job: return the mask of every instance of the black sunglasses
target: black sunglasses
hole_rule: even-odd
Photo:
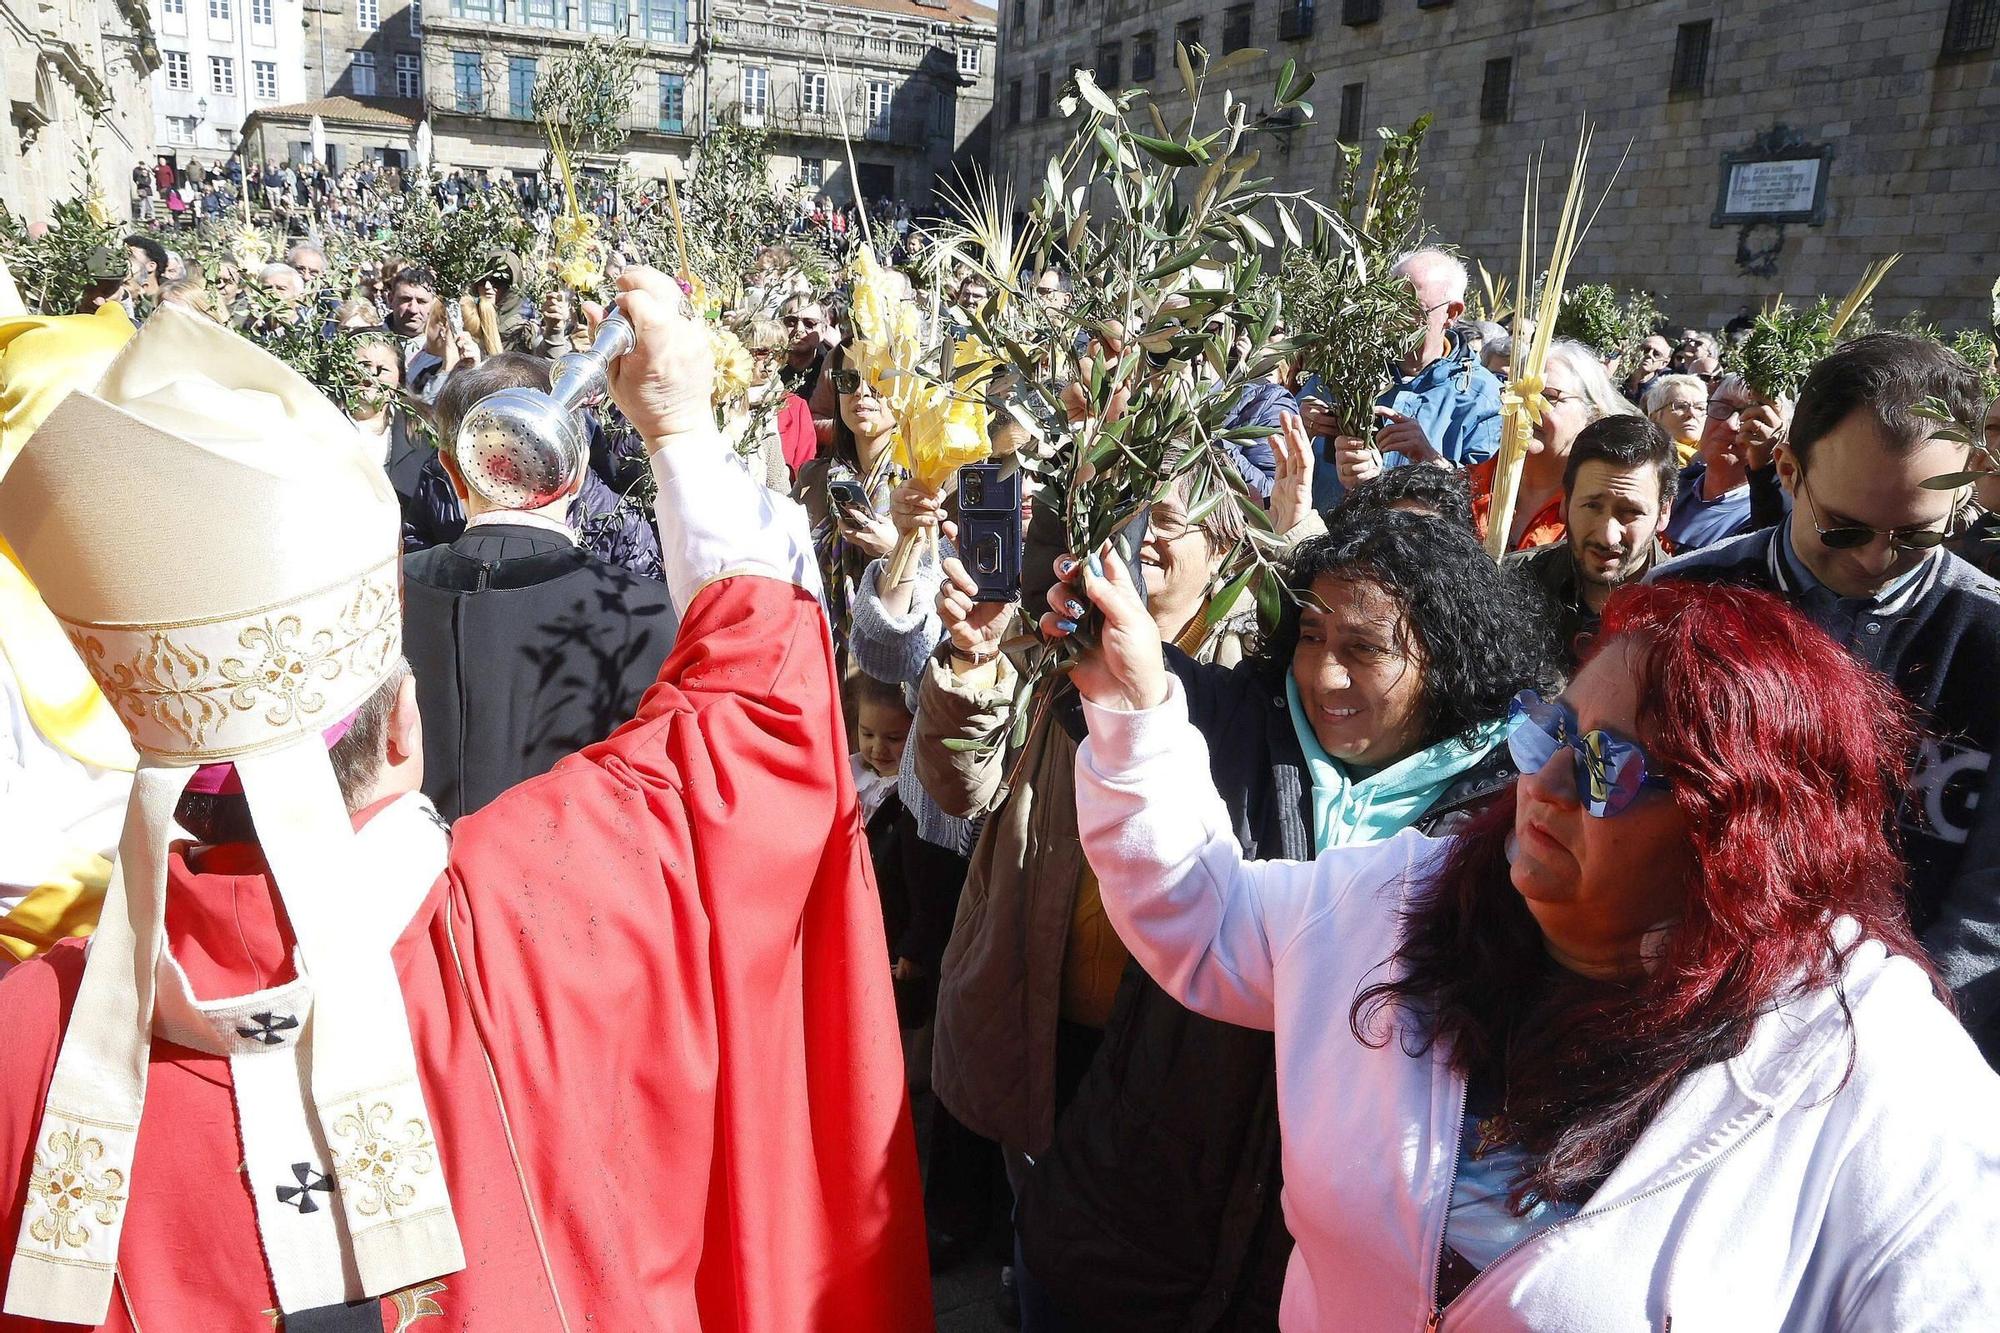
[[[1884,531],[1856,524],[1825,527],[1812,497],[1805,472],[1802,468],[1799,473],[1800,493],[1805,496],[1811,519],[1822,544],[1831,549],[1843,550],[1864,547],[1879,537],[1886,537],[1892,549],[1903,551],[1929,550],[1938,547],[1950,538],[1950,515],[1946,519],[1944,528],[1899,529]]]
[[[837,392],[846,395],[859,393],[862,386],[862,378],[857,370],[843,368],[832,371],[832,382]]]

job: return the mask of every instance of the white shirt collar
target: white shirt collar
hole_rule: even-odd
[[[490,510],[467,518],[467,529],[493,525],[504,525],[534,527],[564,537],[572,546],[577,544],[576,535],[566,522],[538,512],[499,510]]]

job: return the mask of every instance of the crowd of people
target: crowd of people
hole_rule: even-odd
[[[1424,327],[1385,363],[1373,432],[1347,436],[1322,384],[1287,358],[1240,389],[1214,442],[1252,507],[1205,501],[1185,475],[1153,498],[1133,554],[1069,552],[1045,448],[1015,413],[991,414],[990,455],[1019,478],[1021,586],[999,597],[960,558],[958,497],[919,482],[857,316],[851,269],[815,285],[778,236],[704,322],[691,286],[634,264],[611,276],[636,345],[616,359],[596,302],[525,299],[520,256],[500,249],[466,291],[404,257],[347,271],[311,236],[257,271],[177,272],[170,215],[255,199],[306,227],[394,232],[390,171],[134,169],[142,221],[79,311],[0,319],[0,536],[5,536],[0,791],[0,1203],[2,1330],[63,1322],[108,1328],[404,1327],[425,1312],[467,1328],[926,1328],[931,1271],[985,1255],[1002,1263],[997,1317],[1023,1329],[1987,1328],[2000,1310],[2000,707],[2000,473],[1994,373],[1915,333],[1877,332],[1840,344],[1778,398],[1724,367],[1747,329],[1663,325],[1626,348],[1553,340],[1510,509],[1498,504],[1511,328],[1471,317],[1464,260],[1430,245],[1396,264]],[[340,408],[246,338],[274,320],[325,329],[364,377]],[[959,273],[923,315],[962,333],[992,307],[990,278]],[[1283,577],[1277,615],[1229,580],[1260,524]],[[582,403],[546,440],[482,423],[555,391]],[[907,206],[869,206],[882,258],[914,265],[926,243]],[[859,221],[823,195],[802,207],[793,235],[853,247]],[[1025,295],[1066,311],[1078,284],[1051,256]],[[1059,382],[1083,377],[1103,335],[1083,329]],[[501,186],[446,172],[439,200]],[[1259,361],[1250,329],[1233,330],[1232,365]]]

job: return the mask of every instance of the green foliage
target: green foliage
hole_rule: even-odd
[[[1396,259],[1423,240],[1422,191],[1415,178],[1421,145],[1432,121],[1426,114],[1402,132],[1378,128],[1382,146],[1363,190],[1360,146],[1342,146],[1343,163],[1335,191],[1339,223],[1325,220],[1315,227],[1310,242],[1286,250],[1276,283],[1303,369],[1321,378],[1324,396],[1346,434],[1365,439],[1373,436],[1373,405],[1389,383],[1389,363],[1405,354],[1422,331],[1422,313],[1409,283],[1389,273]]]
[[[380,383],[362,368],[356,353],[362,338],[354,332],[326,326],[316,311],[293,309],[256,282],[247,283],[242,294],[242,332],[252,342],[279,359],[345,411],[380,393]]]
[[[548,71],[536,78],[531,105],[537,121],[554,126],[567,147],[586,154],[614,154],[621,148],[629,132],[625,126],[638,85],[642,46],[626,39],[607,41],[594,36],[575,54],[553,60]]]
[[[48,228],[40,237],[29,237],[27,225],[0,205],[0,255],[4,255],[25,304],[39,314],[74,314],[94,281],[89,273],[89,256],[98,246],[110,246],[122,260],[121,229],[99,222],[84,199],[72,199],[55,204]]]
[[[1555,336],[1573,339],[1591,348],[1602,358],[1629,360],[1639,344],[1653,332],[1662,314],[1648,293],[1642,291],[1621,293],[1607,284],[1569,284],[1565,288],[1554,332]]]
[[[710,289],[731,304],[760,250],[784,235],[797,210],[797,186],[774,181],[770,168],[770,140],[766,132],[724,117],[703,137],[690,175],[678,185],[688,265]],[[674,230],[667,199],[661,197],[635,222],[634,232],[648,261],[667,271],[677,270]],[[811,248],[794,238],[794,248],[803,253]]]
[[[1822,296],[1807,310],[1797,310],[1781,301],[1758,315],[1747,338],[1732,352],[1725,352],[1725,368],[1742,376],[1751,390],[1768,399],[1794,399],[1811,367],[1837,345],[1831,332],[1836,306]],[[1854,337],[1867,330],[1866,310],[1856,314],[1844,331]]]
[[[1940,339],[1980,374],[1983,396],[1989,404],[2000,397],[2000,368],[1996,368],[1996,357],[2000,357],[2000,336],[1966,328],[1948,341]]]
[[[487,273],[486,251],[497,246],[527,256],[536,241],[534,229],[520,216],[510,190],[468,191],[461,206],[450,213],[443,212],[428,189],[412,189],[399,217],[393,245],[412,262],[430,267],[437,276],[440,296],[461,295]]]

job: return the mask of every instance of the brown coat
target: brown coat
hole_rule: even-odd
[[[1029,1155],[1044,1150],[1054,1133],[1056,1042],[1065,952],[1083,860],[1076,823],[1074,767],[1078,744],[1055,719],[1055,708],[1041,708],[1020,751],[1004,746],[989,754],[947,749],[942,740],[983,738],[1011,720],[1019,668],[1007,667],[996,689],[970,689],[936,658],[925,669],[914,735],[918,780],[946,812],[964,817],[990,816],[973,853],[949,943],[942,959],[933,1051],[932,1085],[940,1099],[969,1129]],[[1075,698],[1066,680],[1056,688]]]

